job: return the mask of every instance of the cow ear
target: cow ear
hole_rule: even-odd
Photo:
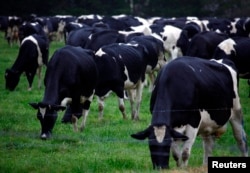
[[[188,137],[187,136],[180,133],[171,128],[170,131],[171,135],[174,139],[175,140],[180,140],[184,141],[188,140]]]
[[[132,134],[131,137],[139,140],[143,140],[147,138],[148,136],[149,138],[150,132],[151,130],[152,132],[152,128],[150,125],[148,128],[143,131],[139,132],[135,134]]]
[[[34,109],[38,109],[39,108],[39,104],[37,103],[30,103],[28,104],[34,108]]]

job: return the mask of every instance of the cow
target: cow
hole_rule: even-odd
[[[169,58],[170,60],[174,59],[183,54],[180,48],[180,47],[177,46],[178,39],[180,38],[182,31],[183,30],[179,28],[171,25],[158,26],[156,25],[150,25],[151,33],[155,33],[159,35],[162,39],[164,42],[164,48],[166,52],[169,56],[171,58]]]
[[[213,31],[221,33],[224,33],[230,35],[230,33],[233,28],[231,20],[227,18],[219,18],[213,17],[209,18],[210,17],[201,19],[202,22],[207,31]]]
[[[152,115],[151,124],[143,131],[130,135],[136,139],[143,140],[147,138],[151,155],[152,164],[154,169],[168,169],[169,165],[170,149],[178,167],[187,166],[193,144],[197,135],[201,135],[203,140],[204,152],[203,163],[207,164],[208,156],[211,156],[213,146],[215,139],[220,137],[226,130],[227,124],[229,121],[232,127],[234,136],[243,157],[248,155],[246,134],[243,127],[243,117],[238,90],[237,72],[233,62],[227,59],[215,60],[208,60],[195,57],[183,56],[185,57],[179,57],[165,65],[158,74],[150,100],[150,111]],[[180,145],[182,141],[184,145]]]
[[[8,90],[12,91],[15,89],[19,82],[21,74],[25,72],[29,85],[28,84],[28,88],[29,92],[32,88],[32,85],[34,77],[36,73],[37,72],[39,80],[38,83],[38,88],[41,88],[41,79],[42,81],[41,74],[42,66],[45,65],[46,67],[48,60],[49,48],[49,44],[44,36],[34,34],[27,37],[26,37],[22,40],[18,55],[14,63],[11,68],[6,69],[5,74],[6,85],[6,89],[10,89]]]
[[[64,37],[65,41],[64,39],[65,43],[66,43],[67,38],[70,32],[76,29],[83,28],[81,27],[86,27],[86,25],[75,22],[69,22],[68,24],[67,22],[64,28]]]
[[[165,51],[163,45],[163,40],[157,34],[154,34],[150,35],[146,35],[134,36],[128,40],[133,41],[135,41],[141,45],[143,45],[147,47],[149,54],[149,62],[146,69],[146,74],[148,75],[149,79],[149,91],[151,92],[155,77],[159,70],[161,69],[163,65],[167,63],[165,56]],[[156,60],[157,58],[157,62]]]
[[[250,35],[250,18],[248,17],[241,17],[239,18],[235,18],[231,20],[231,23],[232,27],[230,31],[230,37],[238,36],[245,37],[249,37]]]
[[[187,50],[185,54],[187,56],[193,56],[202,58],[207,59],[211,59],[218,44],[225,40],[229,38],[229,37],[227,34],[214,32],[215,31],[204,31],[199,33],[198,33],[192,38],[190,42],[187,46]]]
[[[89,36],[84,47],[87,49],[90,49],[96,52],[98,49],[105,45],[107,45],[113,43],[124,43],[125,41],[125,36],[121,34],[117,31],[116,30],[104,29],[105,30],[98,31],[91,34]]]
[[[225,59],[229,59],[233,61],[234,62],[239,74],[239,77],[243,79],[250,79],[250,48],[249,50],[250,44],[250,38],[246,37],[231,37],[233,38],[229,38],[221,42],[217,47],[214,53],[212,58],[217,59],[221,59],[221,58]],[[249,98],[250,96],[250,91],[249,93]]]
[[[96,53],[96,63],[99,71],[100,77],[96,88],[94,93],[98,96],[99,108],[99,118],[103,118],[104,100],[109,92],[112,91],[118,96],[119,100],[119,108],[124,118],[126,118],[126,115],[124,103],[124,90],[126,90],[128,94],[130,99],[131,111],[131,120],[139,120],[139,111],[141,100],[143,87],[143,83],[145,79],[146,72],[147,66],[153,66],[153,69],[157,64],[159,59],[164,59],[159,57],[164,55],[157,46],[157,41],[153,47],[153,37],[145,41],[146,44],[142,44],[141,41],[132,40],[126,43],[115,43],[103,46]],[[155,48],[157,48],[154,53],[151,51]],[[160,46],[163,47],[163,45]],[[151,56],[154,55],[154,57]]]
[[[87,42],[89,42],[89,38],[91,34],[99,32],[107,29],[108,28],[99,27],[95,27],[85,26],[78,29],[73,30],[69,33],[67,38],[66,41],[66,45],[79,46],[83,48],[87,48],[86,47]]]
[[[67,106],[70,106],[73,125],[75,131],[84,131],[86,121],[91,103],[93,98],[94,92],[95,87],[97,82],[98,74],[97,68],[94,59],[94,55],[93,51],[73,46],[67,45],[63,47],[56,50],[48,63],[44,81],[45,86],[45,90],[42,102],[34,103],[29,103],[32,107],[38,110],[37,117],[40,121],[41,126],[41,130],[40,139],[47,139],[51,137],[52,133],[57,117],[57,112],[61,110],[63,111]],[[79,129],[77,125],[78,118],[74,114],[79,112],[79,108],[81,108],[82,116],[82,122]]]
[[[20,24],[18,35],[20,41],[21,43],[24,38],[33,34],[37,34],[43,36],[48,39],[46,34],[42,25],[37,22],[23,22],[21,26]]]
[[[22,23],[22,18],[17,16],[0,16],[0,30],[4,32],[5,33],[4,36],[11,48],[14,42],[19,44],[18,32],[20,24]]]

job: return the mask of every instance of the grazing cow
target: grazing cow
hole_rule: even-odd
[[[136,134],[130,135],[134,138],[142,140],[148,137],[152,162],[154,168],[169,168],[169,161],[170,149],[172,149],[173,156],[177,163],[177,166],[187,166],[193,144],[197,135],[201,135],[203,140],[204,148],[204,158],[203,163],[206,164],[208,156],[212,155],[212,150],[215,139],[224,133],[228,122],[230,122],[232,127],[234,136],[237,142],[243,157],[248,155],[246,136],[243,126],[243,118],[238,90],[238,85],[237,74],[233,63],[228,60],[207,60],[194,57],[180,57],[166,64],[157,76],[154,89],[152,92],[150,103],[150,111],[152,115],[151,125],[145,130]],[[179,145],[181,141],[184,141],[182,147]]]
[[[47,41],[47,39],[40,35],[34,34],[23,39],[23,40],[19,49],[19,52],[17,57],[13,65],[10,69],[6,69],[5,75],[6,85],[6,89],[8,89],[12,91],[15,89],[19,82],[20,77],[23,72],[25,72],[29,85],[28,91],[29,90],[31,90],[34,77],[36,73],[37,72],[39,79],[38,87],[40,88],[41,86],[41,75],[42,65],[47,65],[49,49],[49,44]]]
[[[86,42],[85,47],[86,49],[90,49],[96,52],[98,49],[105,45],[107,45],[113,43],[124,43],[125,41],[125,36],[121,34],[117,31],[116,30],[104,29],[106,30],[99,31],[94,33],[89,36],[87,41]]]
[[[236,68],[238,69],[239,77],[243,79],[250,79],[250,48],[249,50],[250,44],[250,38],[246,37],[231,37],[233,38],[229,38],[220,43],[215,51],[213,59],[224,58],[231,59],[235,64]],[[249,91],[249,98],[250,96],[250,89]]]
[[[38,109],[37,117],[40,121],[41,127],[41,139],[46,139],[50,137],[57,118],[57,111],[64,110],[66,106],[70,106],[72,114],[72,122],[74,123],[74,127],[75,131],[78,131],[77,122],[77,118],[74,114],[79,112],[79,108],[81,107],[82,114],[83,118],[80,128],[81,132],[85,127],[86,119],[88,114],[90,105],[94,94],[94,89],[96,85],[98,74],[96,65],[94,61],[94,54],[92,51],[84,49],[80,47],[76,47],[68,45],[64,47],[57,50],[53,55],[48,64],[44,80],[45,88],[46,86],[44,96],[42,101],[38,103],[29,103],[33,108]]]
[[[119,44],[117,43],[109,44],[100,48],[96,53],[96,63],[100,74],[98,75],[100,76],[95,93],[98,97],[99,101],[99,118],[103,118],[104,101],[110,91],[114,91],[119,98],[119,108],[123,115],[123,118],[127,118],[126,117],[125,109],[123,100],[124,96],[124,89],[129,91],[130,95],[134,94],[133,89],[137,89],[136,94],[137,97],[136,100],[130,96],[131,105],[132,109],[132,119],[139,119],[139,107],[141,99],[142,83],[145,77],[145,73],[151,74],[158,70],[165,64],[163,44],[161,41],[152,36],[135,36],[129,41],[133,43],[127,44]],[[70,121],[69,113],[66,113],[62,119],[62,122],[66,123]]]
[[[92,27],[87,26],[77,29],[71,31],[68,36],[66,40],[66,44],[69,45],[75,46],[79,46],[83,48],[85,48],[86,45],[89,40],[89,37],[91,34],[99,32],[103,30],[105,30],[108,28],[98,27]]]

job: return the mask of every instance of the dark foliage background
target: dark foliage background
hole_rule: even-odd
[[[60,14],[64,15],[69,14],[76,16],[86,14],[114,15],[121,14],[128,14],[137,15],[143,17],[155,16],[174,17],[190,16],[205,17],[213,16],[222,17],[245,17],[249,16],[250,10],[250,0],[17,0],[8,0],[1,3],[0,8],[0,15],[10,15],[25,16],[34,13],[40,16],[53,15]]]

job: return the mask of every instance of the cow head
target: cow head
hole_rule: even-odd
[[[11,69],[6,69],[5,73],[6,89],[11,90],[9,91],[13,91],[15,89],[19,82],[20,78],[20,73]]]
[[[151,159],[153,166],[154,169],[168,169],[169,167],[169,157],[171,145],[173,139],[176,140],[178,139],[187,140],[188,138],[180,133],[165,125],[160,125],[154,126],[152,125],[143,131],[131,135],[131,137],[132,137],[139,140],[143,140],[147,138],[148,138],[149,147],[151,155]]]
[[[41,127],[41,133],[40,138],[43,139],[47,139],[51,137],[53,127],[54,127],[57,117],[57,111],[62,110],[66,109],[65,108],[64,106],[56,105],[51,105],[43,103],[39,102],[41,103],[29,103],[32,107],[38,110],[37,115],[37,117],[40,121]]]

